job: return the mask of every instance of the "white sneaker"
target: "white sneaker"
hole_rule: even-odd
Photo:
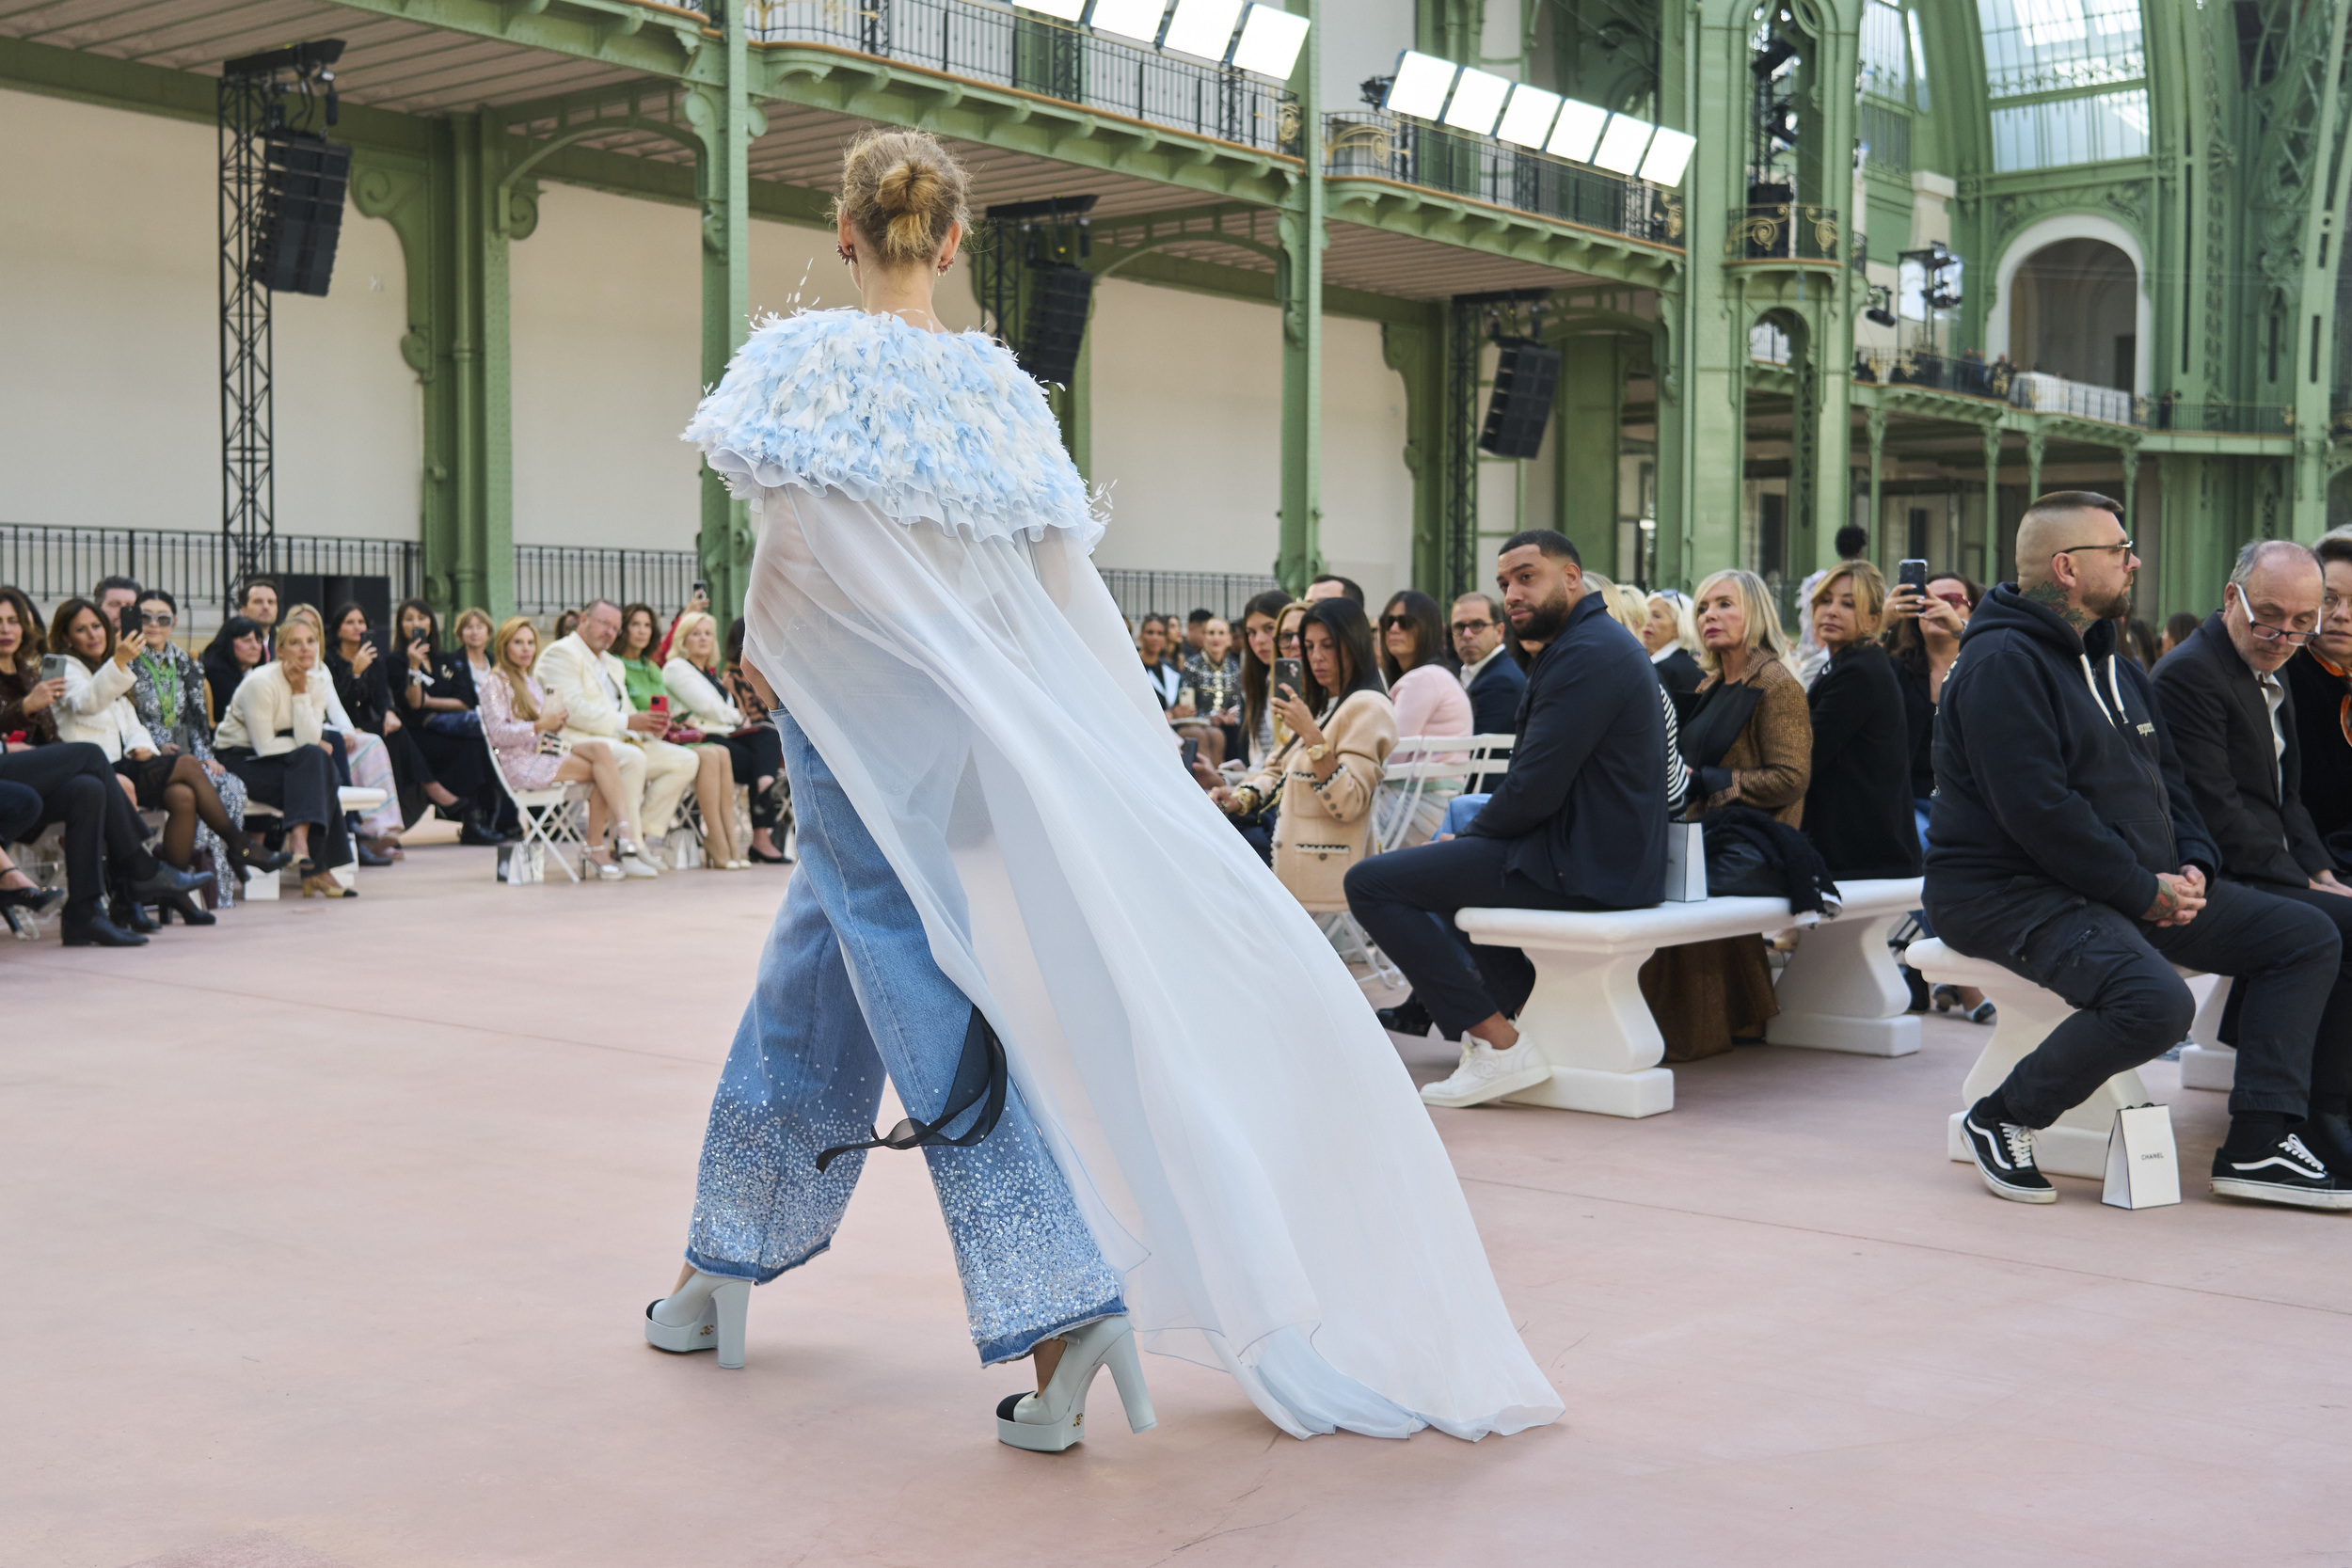
[[[650,862],[642,856],[632,854],[624,856],[619,864],[624,877],[637,879],[657,879],[660,874]]]
[[[1522,1038],[1519,1045],[1502,1052],[1482,1040],[1470,1040],[1460,1065],[1449,1078],[1422,1087],[1421,1096],[1425,1103],[1451,1108],[1466,1107],[1492,1101],[1542,1084],[1551,1077],[1551,1066],[1531,1043]]]

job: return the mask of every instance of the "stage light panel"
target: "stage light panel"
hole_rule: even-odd
[[[1596,166],[1625,175],[1634,175],[1639,168],[1655,127],[1648,122],[1622,115],[1616,115],[1612,118],[1591,160]]]
[[[1383,108],[1424,119],[1438,119],[1458,68],[1452,62],[1409,50],[1401,55]]]
[[[1233,49],[1232,63],[1237,68],[1277,79],[1287,79],[1292,73],[1310,26],[1309,18],[1290,14],[1266,4],[1252,4],[1248,9],[1240,37]]]
[[[1695,137],[1686,133],[1660,126],[1640,168],[1640,177],[1663,186],[1674,187],[1680,184],[1695,144]]]
[[[1541,150],[1563,101],[1561,96],[1522,83],[1515,87],[1495,135],[1502,140],[1531,149]]]
[[[1564,103],[1546,150],[1558,156],[1582,163],[1590,163],[1607,119],[1608,110],[1569,99]]]
[[[1022,8],[1067,22],[1076,23],[1083,14],[1087,0],[1019,0]]]
[[[1441,120],[1445,125],[1481,135],[1491,135],[1512,84],[1508,79],[1474,69],[1465,68],[1456,81],[1453,94]]]
[[[1088,24],[1095,29],[1147,43],[1156,42],[1159,24],[1166,8],[1166,0],[1096,0]]]
[[[1223,61],[1245,0],[1178,0],[1164,40],[1164,47],[1215,61]]]

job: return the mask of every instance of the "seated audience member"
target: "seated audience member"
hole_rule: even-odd
[[[567,610],[558,614],[552,632],[552,639],[558,641],[574,634],[585,613],[580,610]]]
[[[660,650],[663,641],[658,616],[650,606],[634,602],[622,608],[622,629],[612,651],[624,667],[629,702],[636,711],[658,711],[669,698],[665,681],[665,660]],[[670,645],[675,648],[675,622],[671,628]],[[691,610],[680,614],[680,622]]]
[[[1511,637],[1539,646],[1516,722],[1518,740],[1509,770],[1461,836],[1374,857],[1351,869],[1345,879],[1349,906],[1366,931],[1413,984],[1413,999],[1448,1037],[1472,1036],[1454,1073],[1422,1091],[1427,1102],[1458,1107],[1491,1101],[1545,1081],[1551,1067],[1510,1022],[1534,990],[1534,967],[1518,949],[1469,944],[1451,925],[1455,911],[1475,906],[1535,909],[1628,909],[1658,904],[1664,891],[1666,820],[1663,729],[1658,685],[1641,643],[1587,591],[1574,545],[1556,531],[1536,529],[1505,540],[1496,564]]]
[[[2279,673],[2320,623],[2324,588],[2323,571],[2309,547],[2288,541],[2263,541],[2244,546],[2225,591],[2224,607],[2162,662],[2153,678],[2156,699],[2201,820],[2219,855],[2219,879],[2315,909],[2334,924],[2344,952],[2352,956],[2352,888],[2338,879],[2328,851],[2300,799],[2301,749],[2294,698]],[[2296,1128],[2308,1148],[2352,1187],[2352,1125],[2346,1121],[2347,1094],[2352,1094],[2352,957],[2345,958],[2329,995],[2312,1056],[2308,1120]],[[2238,1018],[2224,1014],[2225,1035],[2235,1036]]]
[[[1305,690],[1279,685],[1272,701],[1290,736],[1263,768],[1231,788],[1218,784],[1210,798],[1232,816],[1254,815],[1279,800],[1280,809],[1272,832],[1272,864],[1278,878],[1310,911],[1335,910],[1345,905],[1342,878],[1370,848],[1373,809],[1386,760],[1397,738],[1393,707],[1381,689],[1368,621],[1354,601],[1336,599],[1307,606],[1298,620]]]
[[[1310,605],[1304,600],[1286,602],[1276,613],[1269,638],[1275,661],[1263,673],[1264,684],[1254,700],[1245,687],[1245,711],[1252,701],[1263,702],[1266,747],[1248,771],[1279,770],[1277,760],[1291,745],[1294,736],[1284,718],[1279,691],[1274,688],[1273,673],[1283,659],[1301,660],[1301,680],[1308,679],[1303,668],[1300,630]],[[1270,866],[1273,860],[1273,837],[1280,808],[1279,788],[1266,798],[1254,797],[1251,804],[1229,812],[1238,831]],[[1229,782],[1224,775],[1197,757],[1193,768],[1203,788],[1213,790]]]
[[[352,859],[326,726],[331,680],[322,666],[322,637],[314,620],[291,618],[278,633],[278,658],[248,674],[240,684],[215,736],[219,759],[246,783],[249,799],[279,808],[286,833],[286,849],[298,863],[304,897],[338,898],[356,895],[330,874]]]
[[[630,874],[625,866],[644,862],[631,818],[632,796],[616,760],[628,744],[619,740],[581,738],[567,744],[559,737],[568,717],[561,698],[548,691],[531,673],[537,659],[537,632],[529,617],[516,616],[497,627],[492,640],[494,670],[476,683],[483,726],[508,786],[520,793],[582,781],[591,784],[587,830],[590,863],[601,879],[617,880]],[[623,863],[603,843],[608,822]]]
[[[259,627],[262,639],[262,663],[275,657],[275,637],[281,606],[280,591],[276,578],[263,576],[247,578],[241,590],[235,614],[251,621]],[[224,695],[220,699],[225,705]]]
[[[639,849],[660,845],[686,788],[694,782],[701,764],[694,752],[661,739],[669,725],[665,714],[634,712],[627,699],[626,672],[610,651],[620,631],[620,611],[611,601],[598,599],[585,608],[576,633],[554,641],[540,653],[532,672],[545,689],[562,702],[567,715],[560,737],[574,744],[589,738],[609,741],[627,792],[626,820],[643,832],[624,847],[616,842],[624,873],[640,878],[659,875],[649,856]]]
[[[1275,749],[1270,687],[1276,652],[1275,639],[1277,623],[1291,602],[1283,590],[1274,589],[1256,594],[1245,605],[1240,679],[1240,724],[1245,744],[1237,758],[1255,770]]]
[[[1681,730],[1681,748],[1693,774],[1685,815],[1694,819],[1736,806],[1763,812],[1790,828],[1802,829],[1811,768],[1812,736],[1804,689],[1789,668],[1790,646],[1765,583],[1750,571],[1717,571],[1699,583],[1694,613],[1706,676]],[[1757,1039],[1777,1009],[1765,942],[1759,935],[1750,935],[1661,948],[1640,970],[1640,984],[1665,1041],[1667,1060],[1687,1061],[1729,1052],[1739,1039]]]
[[[1363,610],[1367,603],[1363,589],[1352,579],[1336,574],[1324,574],[1311,579],[1303,597],[1305,602],[1311,603],[1333,597],[1345,598]]]
[[[712,869],[748,869],[751,863],[737,840],[735,800],[737,751],[730,737],[747,722],[739,710],[722,692],[716,622],[705,612],[691,612],[680,620],[673,639],[673,657],[664,663],[662,703],[670,716],[670,736],[692,751],[697,763],[694,789],[703,823],[706,867]],[[758,741],[746,738],[741,752],[747,762],[757,763]]]
[[[196,821],[194,850],[203,852],[214,868],[231,869],[246,853],[244,784],[213,756],[212,725],[205,695],[205,679],[195,659],[170,640],[177,619],[176,600],[166,590],[151,589],[144,592],[139,606],[144,640],[133,665],[135,683],[130,699],[139,721],[164,755],[194,757],[219,799],[222,811],[237,831],[223,837],[209,821]],[[179,865],[190,863],[173,847],[173,832],[184,823],[181,814],[174,812],[165,832],[164,858]],[[215,882],[221,900],[233,902],[232,891]]]
[[[400,667],[387,677],[395,683],[394,706],[431,776],[456,802],[442,815],[455,815],[464,827],[480,828],[496,804],[485,773],[486,760],[469,683],[462,692],[449,686],[449,657],[441,650],[437,619],[424,599],[404,600],[394,611],[394,658]]]
[[[2159,646],[2159,658],[2169,654],[2198,629],[2201,623],[2194,613],[2181,610],[2167,618]],[[2347,560],[2352,560],[2352,554],[2347,554]]]
[[[1518,651],[1508,646],[1507,623],[1500,601],[1485,594],[1473,593],[1458,596],[1451,610],[1449,627],[1460,668],[1458,677],[1472,704],[1472,733],[1480,735],[1509,734],[1513,729],[1528,680]],[[1467,792],[1489,791],[1502,774],[1491,771],[1466,779]]]
[[[146,944],[147,937],[115,922],[106,910],[110,890],[122,889],[132,907],[190,896],[215,880],[211,872],[183,872],[162,863],[146,848],[142,825],[102,751],[92,743],[56,743],[0,748],[0,783],[28,788],[41,802],[38,819],[14,831],[28,837],[62,822],[67,894],[60,928],[66,946],[134,946]]]
[[[2283,673],[2291,694],[2301,763],[2301,800],[2339,872],[2352,866],[2352,536],[2330,532],[2312,546],[2325,573],[2321,618],[2316,636],[2286,665]],[[4,710],[0,710],[0,732],[8,727]]]
[[[676,626],[688,614],[710,610],[711,602],[706,584],[697,582],[692,584],[686,604],[673,618],[668,629],[663,632],[654,654],[658,667],[665,663],[674,651],[674,641]]]
[[[1961,636],[1983,590],[1972,580],[1955,574],[1941,574],[1928,578],[1923,592],[1899,587],[1889,597],[1886,615],[1892,624],[1884,638],[1904,700],[1910,757],[1910,784],[1917,839],[1924,852],[1935,784],[1933,768],[1934,720],[1943,684],[1958,654]],[[1931,1001],[1938,1012],[1959,1009],[1969,1022],[1987,1025],[1996,1021],[1996,1009],[1977,988],[1938,984],[1931,989]],[[1911,912],[1923,936],[1934,937],[1931,918],[1922,910]]]
[[[2077,1008],[1963,1115],[1962,1128],[1985,1184],[2001,1198],[2043,1203],[2058,1196],[2033,1162],[2033,1133],[2088,1098],[2107,1077],[2154,1058],[2185,1037],[2195,1005],[2174,964],[2236,978],[2241,990],[2231,1130],[2211,1165],[2216,1193],[2312,1207],[2352,1208],[2352,1185],[2290,1129],[2309,1115],[2316,1040],[2329,1081],[2339,1081],[2344,1037],[2321,1029],[2342,956],[2337,928],[2320,911],[2215,874],[2223,862],[2201,819],[2149,676],[2117,651],[2117,616],[2127,610],[2138,561],[2121,523],[2121,504],[2090,492],[2046,494],[2028,506],[2016,532],[2017,584],[1994,587],[1972,616],[1940,705],[1925,899],[1941,939],[1953,949],[2011,969]]]
[[[332,630],[327,648],[327,666],[343,709],[362,731],[380,737],[391,760],[394,779],[404,799],[401,815],[404,827],[422,816],[422,798],[455,820],[461,816],[459,797],[437,775],[423,749],[395,705],[390,671],[371,635],[365,610],[356,602],[341,605],[328,624]],[[385,857],[398,847],[379,842],[366,847]],[[404,659],[400,678],[405,688],[407,669]]]
[[[204,677],[208,717],[215,725],[235,689],[248,673],[266,661],[264,630],[260,624],[242,614],[232,614],[225,620],[199,658]]]
[[[352,816],[347,836],[356,842],[355,857],[362,863],[386,864],[405,823],[394,767],[383,736],[361,729],[343,705],[322,653],[320,671],[321,694],[325,704],[327,750],[339,784],[382,792],[385,802],[368,815]],[[306,622],[316,635],[323,651],[329,643],[325,619],[313,606],[296,604],[285,607],[280,618],[284,625]]]
[[[1664,726],[1668,810],[1671,815],[1679,813],[1686,800],[1692,776],[1680,754],[1678,720],[1673,698],[1661,683],[1660,687],[1660,704]],[[1618,585],[1607,590],[1603,600],[1612,617],[1640,640],[1648,623],[1648,602],[1638,589]],[[1530,661],[1541,651],[1540,646],[1521,645]]]
[[[62,675],[43,681],[40,674],[46,641],[43,627],[29,598],[14,586],[0,586],[0,749],[13,739],[27,745],[44,745],[56,742],[56,705],[64,698],[66,687]]]
[[[1796,641],[1785,660],[1803,686],[1808,688],[1828,663],[1828,655],[1814,636],[1810,617],[1813,593],[1835,568],[1820,568],[1807,575],[1800,584],[1796,600],[1800,613]],[[1838,529],[1833,538],[1834,551],[1841,563],[1861,558],[1868,548],[1868,532],[1859,526],[1849,524]]]
[[[1469,736],[1476,733],[1473,703],[1448,659],[1445,623],[1436,599],[1409,589],[1391,596],[1378,622],[1380,665],[1395,712],[1400,742],[1411,737]],[[1405,825],[1401,845],[1425,843],[1441,824],[1448,802],[1465,787],[1463,776],[1426,780],[1416,802],[1412,821]],[[1391,761],[1466,763],[1469,755],[1460,750],[1426,751],[1417,748],[1409,754],[1393,754]]]
[[[1186,616],[1180,638],[1171,648],[1171,656],[1181,668],[1189,668],[1193,657],[1205,650],[1207,626],[1216,616],[1206,608],[1196,608]],[[1171,639],[1177,638],[1177,629],[1171,615],[1170,622]]]
[[[753,818],[752,860],[764,863],[790,863],[792,857],[774,842],[774,835],[789,808],[789,782],[783,768],[781,741],[768,700],[762,693],[761,683],[753,679],[744,658],[746,622],[739,615],[730,622],[724,646],[721,683],[723,691],[745,720],[745,731],[757,740],[762,734],[776,736],[772,749],[766,740],[759,740],[758,768],[765,769],[772,763],[773,772],[761,771],[752,773]]]
[[[1893,664],[1876,637],[1883,617],[1886,589],[1877,568],[1866,561],[1844,563],[1814,590],[1811,602],[1813,631],[1830,659],[1806,694],[1812,738],[1810,776],[1803,809],[1803,827],[1834,879],[1912,879],[1921,874],[1922,854],[1912,804],[1911,749],[1904,694]]]
[[[242,828],[230,817],[201,762],[194,754],[166,754],[140,721],[128,696],[136,682],[131,668],[146,644],[143,639],[125,642],[90,600],[65,600],[54,617],[50,642],[69,654],[64,695],[56,711],[59,740],[98,745],[138,809],[167,814],[159,852],[163,861],[183,871],[190,867],[199,818],[226,845],[226,866],[242,882],[248,874]],[[163,902],[189,925],[211,925],[215,918],[183,894]],[[117,924],[140,925],[140,917],[129,911],[116,915]]]
[[[2163,649],[2154,630],[2144,619],[2129,618],[2124,621],[2122,628],[2122,640],[2118,646],[2144,670],[2153,671],[2162,655]]]
[[[1199,627],[1200,648],[1184,659],[1184,689],[1177,710],[1191,713],[1191,721],[1177,725],[1179,735],[1200,740],[1200,755],[1214,767],[1238,752],[1241,662],[1234,653],[1230,624],[1212,614]]]
[[[1182,671],[1168,657],[1168,633],[1167,618],[1156,613],[1145,615],[1136,629],[1136,645],[1147,679],[1164,713],[1175,708],[1182,691]]]
[[[0,847],[0,916],[5,918],[12,933],[29,939],[37,928],[30,923],[56,911],[70,895],[67,888],[43,889]],[[0,780],[0,847],[30,839],[40,832],[44,808],[40,795],[27,785]]]
[[[1661,685],[1671,693],[1694,693],[1705,676],[1694,654],[1699,645],[1688,597],[1677,590],[1666,589],[1648,594],[1641,638],[1652,659]]]

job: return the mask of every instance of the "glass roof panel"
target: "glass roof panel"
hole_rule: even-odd
[[[2149,150],[2149,103],[2145,87],[1994,109],[1991,113],[1995,170],[2005,172],[2143,156]]]
[[[1993,99],[2138,80],[2146,73],[2139,0],[1979,0],[1988,93]]]
[[[1864,91],[1899,103],[1906,103],[1909,73],[1903,12],[1886,0],[1869,0],[1864,10],[1860,38],[1861,87]]]

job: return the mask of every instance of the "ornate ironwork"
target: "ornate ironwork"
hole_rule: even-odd
[[[1731,209],[1724,255],[1734,259],[1760,260],[1765,259],[1838,261],[1842,238],[1840,213],[1835,207],[1786,202]]]

